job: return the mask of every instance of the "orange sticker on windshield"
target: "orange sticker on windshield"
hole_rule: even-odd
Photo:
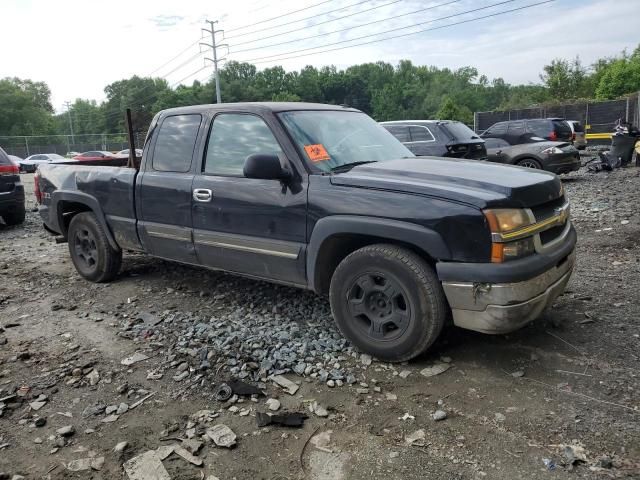
[[[321,144],[314,144],[312,145],[305,145],[304,148],[306,153],[312,162],[318,162],[323,161],[330,160],[330,157],[324,146]]]

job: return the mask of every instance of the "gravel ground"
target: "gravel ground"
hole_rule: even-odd
[[[66,245],[57,245],[42,229],[36,213],[30,212],[23,227],[0,229],[0,400],[0,471],[10,478],[127,478],[122,469],[133,458],[163,446],[180,445],[198,456],[186,458],[173,447],[159,450],[173,453],[162,462],[171,478],[270,479],[296,478],[329,479],[467,479],[640,478],[639,286],[640,282],[638,191],[640,180],[638,169],[630,168],[606,174],[574,173],[563,178],[579,237],[577,269],[567,291],[542,318],[520,331],[506,336],[487,336],[450,327],[425,357],[401,366],[381,363],[349,346],[333,323],[327,301],[308,292],[178,265],[139,255],[126,255],[120,277],[109,285],[94,285],[81,280],[70,263]],[[239,378],[262,389],[267,396],[233,397],[227,402],[216,401],[214,391],[222,382]],[[256,425],[257,414],[279,406],[277,413],[303,412],[309,417],[302,428]],[[227,425],[237,436],[234,449],[217,446],[209,433],[215,425]],[[300,387],[293,396],[275,384],[269,376],[282,374]],[[31,188],[33,175],[23,175],[26,188]]]

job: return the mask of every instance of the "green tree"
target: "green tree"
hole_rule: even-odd
[[[15,77],[0,79],[0,112],[0,135],[42,135],[55,133],[55,123],[52,117],[53,110],[50,100],[50,90],[44,82],[34,82],[30,80]]]
[[[612,99],[624,95],[640,91],[640,45],[631,56],[623,55],[622,58],[616,59],[609,62],[600,69],[598,81],[595,93],[596,98],[601,99]]]
[[[439,110],[435,115],[437,119],[448,120],[456,120],[468,124],[473,124],[473,112],[465,106],[458,105],[451,97],[445,96]]]
[[[133,76],[129,79],[120,80],[107,85],[104,89],[107,99],[104,105],[104,120],[107,133],[117,133],[126,131],[124,115],[127,108],[132,108],[132,120],[135,130],[142,130],[146,129],[155,113],[153,107],[163,93],[170,89],[165,79]]]

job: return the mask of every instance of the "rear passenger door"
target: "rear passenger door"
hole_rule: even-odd
[[[139,215],[138,230],[145,250],[155,256],[194,264],[198,263],[192,240],[191,197],[195,166],[194,160],[201,130],[202,116],[198,114],[169,115],[161,119],[153,134],[147,155],[144,160],[144,170],[137,176],[137,192],[136,199]]]
[[[522,143],[526,143],[525,137],[525,125],[524,121],[512,121],[508,123],[508,127],[506,137],[506,141],[511,145],[517,145]]]
[[[201,170],[194,180],[193,187],[192,210],[195,248],[200,262],[209,267],[299,285],[305,285],[306,205],[307,179],[288,158],[296,154],[280,129],[278,137],[262,117],[254,114],[225,112],[215,115],[211,127]],[[243,173],[244,162],[250,154],[278,154],[282,164],[293,172],[293,178],[287,181],[246,178]]]

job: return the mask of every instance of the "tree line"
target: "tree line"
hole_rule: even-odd
[[[444,118],[472,124],[474,111],[502,110],[586,99],[602,100],[616,98],[640,90],[640,45],[630,54],[624,52],[614,57],[600,59],[592,65],[586,66],[578,59],[555,59],[543,68],[539,84],[512,85],[499,78],[490,80],[473,67],[454,69],[415,65],[406,59],[395,66],[385,62],[367,63],[352,66],[342,70],[332,66],[318,68],[307,66],[298,71],[287,72],[280,66],[258,70],[255,65],[230,61],[220,72],[221,95],[224,102],[258,101],[299,101],[349,105],[361,109],[377,120],[422,119]],[[105,86],[106,101],[99,103],[93,100],[76,99],[69,109],[75,135],[124,132],[124,110],[131,107],[136,130],[145,130],[156,111],[167,108],[215,102],[214,80],[203,82],[195,81],[190,85],[181,85],[173,90],[165,79],[134,76]],[[68,113],[54,115],[50,90],[46,83],[16,78],[0,79],[0,136],[21,135],[50,135],[70,133]]]

